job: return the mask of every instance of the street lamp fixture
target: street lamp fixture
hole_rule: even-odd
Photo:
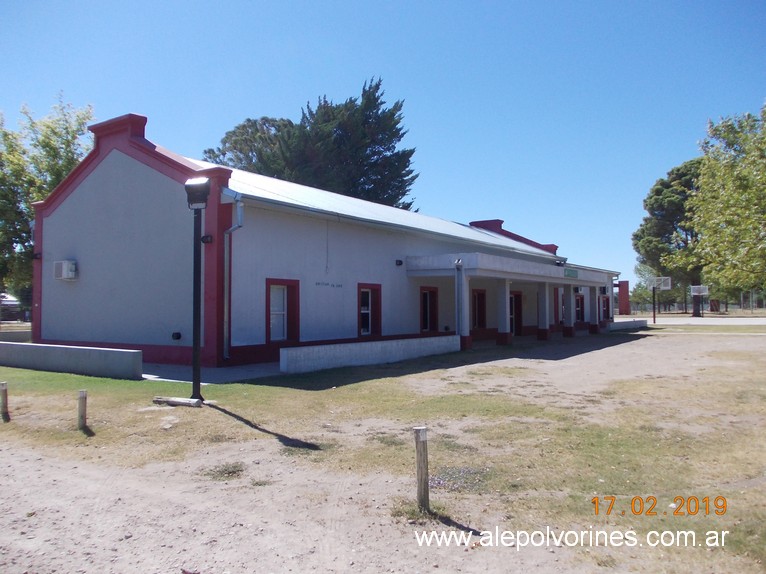
[[[209,178],[203,177],[198,177],[187,180],[185,184],[185,189],[187,196],[188,205],[190,209],[203,209],[206,207],[210,191],[210,182]]]
[[[193,263],[193,330],[192,353],[192,399],[204,400],[201,394],[200,357],[201,337],[201,294],[202,218],[202,209],[206,208],[211,186],[209,178],[203,177],[188,179],[185,184],[188,205],[194,214]]]

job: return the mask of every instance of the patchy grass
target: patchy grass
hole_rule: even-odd
[[[493,366],[489,367],[477,367],[468,370],[466,375],[474,379],[478,379],[495,378],[499,376],[506,378],[515,378],[526,374],[528,369],[524,367],[510,367]]]
[[[204,470],[200,473],[213,480],[224,481],[232,480],[240,478],[245,473],[245,464],[241,462],[228,462]]]
[[[154,395],[189,396],[189,385],[155,382],[122,381],[0,368],[0,380],[8,380],[11,422],[0,426],[1,440],[15,440],[65,456],[136,467],[157,460],[182,460],[199,445],[258,440],[279,440],[283,456],[297,457],[295,464],[321,465],[347,473],[383,472],[412,477],[414,470],[414,447],[409,427],[429,422],[429,460],[433,490],[450,508],[460,508],[477,495],[506,517],[504,527],[515,529],[605,527],[646,533],[652,530],[692,530],[699,536],[713,530],[730,532],[725,550],[676,549],[628,554],[600,549],[580,552],[587,569],[597,567],[621,570],[757,572],[766,561],[766,446],[762,437],[766,424],[766,355],[735,350],[717,358],[718,366],[670,378],[623,378],[597,395],[605,409],[599,423],[577,411],[527,401],[501,379],[519,376],[523,369],[492,366],[437,371],[435,380],[447,381],[447,392],[432,395],[419,393],[407,377],[424,377],[399,366],[333,370],[309,375],[205,387],[205,396],[218,402],[219,408],[156,408],[150,402]],[[673,515],[675,497],[727,498],[726,514]],[[414,521],[461,521],[437,506],[432,514],[424,515],[412,501],[399,500],[392,515]],[[89,424],[95,434],[91,438],[76,430],[77,390],[89,390]],[[615,512],[596,514],[592,499],[615,496]],[[245,467],[233,467],[209,469],[224,480],[241,477]],[[491,394],[474,390],[490,380]],[[656,499],[655,515],[648,515],[648,502]],[[252,480],[252,487],[267,486],[270,481]]]
[[[433,472],[429,479],[429,485],[431,488],[444,489],[453,492],[475,492],[473,493],[484,492],[490,470],[489,468],[462,467],[442,467]]]
[[[460,442],[456,436],[449,434],[440,433],[433,443],[435,448],[454,453],[458,453],[462,452],[471,453],[478,451],[478,447],[474,445]]]
[[[450,521],[452,520],[445,506],[439,503],[430,502],[430,510],[425,510],[419,507],[416,501],[404,498],[397,498],[392,505],[391,515],[395,518],[406,519],[409,523],[423,525],[430,523]]]
[[[382,445],[387,447],[398,448],[405,446],[406,442],[401,438],[393,434],[389,433],[377,433],[368,437],[368,440],[377,442]]]

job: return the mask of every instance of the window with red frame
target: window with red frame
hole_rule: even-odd
[[[300,339],[299,330],[300,325],[299,310],[299,281],[295,280],[275,279],[267,279],[266,288],[267,342],[297,341]]]
[[[358,335],[363,337],[370,336],[381,336],[381,286],[378,284],[372,284],[360,283],[358,286]]]

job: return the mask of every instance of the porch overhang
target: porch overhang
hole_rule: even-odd
[[[440,277],[455,276],[456,265],[460,265],[465,275],[469,277],[487,277],[521,281],[553,283],[600,287],[611,283],[615,277],[619,276],[618,272],[569,264],[565,258],[558,257],[537,261],[474,252],[472,253],[454,253],[429,256],[407,256],[406,261],[407,274],[411,277]]]

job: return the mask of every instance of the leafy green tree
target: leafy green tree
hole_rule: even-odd
[[[298,124],[289,120],[264,117],[257,120],[247,119],[226,134],[218,148],[205,150],[204,155],[208,161],[404,209],[411,209],[413,202],[406,199],[417,176],[410,165],[415,149],[396,149],[407,132],[401,127],[403,102],[399,100],[387,109],[383,97],[382,80],[373,80],[364,84],[360,98],[350,98],[338,105],[324,97],[319,98],[315,108],[308,103]]]
[[[696,158],[670,170],[665,178],[660,179],[653,185],[644,201],[644,207],[648,214],[632,237],[634,250],[638,253],[639,263],[647,265],[659,275],[671,277],[673,284],[685,288],[690,285],[699,285],[701,281],[702,265],[695,262],[693,252],[698,235],[689,218],[690,198],[697,192],[702,158]],[[693,297],[693,316],[700,316],[700,297]]]
[[[45,199],[79,162],[90,148],[91,143],[87,135],[87,125],[93,118],[91,107],[76,109],[69,104],[64,104],[60,99],[50,115],[38,120],[33,118],[29,109],[21,108],[24,119],[18,132],[7,130],[0,114],[0,257],[0,286],[14,293],[27,308],[31,304],[33,239],[32,235],[33,203]]]
[[[632,304],[637,306],[642,311],[652,304],[652,296],[651,289],[649,289],[645,283],[639,282],[633,286],[630,296],[630,300]]]
[[[13,283],[13,278],[23,274],[19,268],[20,263],[26,259],[22,247],[30,238],[30,222],[28,202],[24,198],[33,184],[33,180],[28,170],[26,151],[18,134],[5,129],[2,116],[0,116],[0,290],[6,290],[6,283]]]
[[[694,250],[697,261],[703,266],[706,279],[723,289],[762,289],[766,284],[766,104],[758,115],[748,114],[723,119],[718,124],[710,123],[707,137],[702,146],[704,153],[699,182],[699,190],[691,199],[690,222],[699,234]]]
[[[653,299],[655,299],[658,311],[667,310],[673,305],[683,301],[686,291],[686,286],[680,285],[673,282],[671,277],[672,288],[669,290],[656,290],[653,297],[652,291],[653,279],[658,276],[658,272],[646,264],[638,263],[634,269],[638,280],[633,289],[631,295],[631,302],[634,302],[651,307]]]

